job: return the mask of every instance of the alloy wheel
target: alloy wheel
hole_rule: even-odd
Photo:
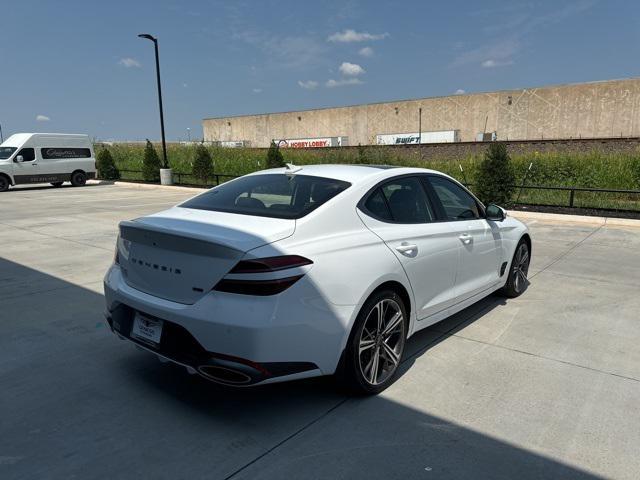
[[[402,310],[397,302],[391,299],[382,299],[369,312],[363,326],[358,345],[358,357],[360,372],[367,383],[373,386],[380,385],[392,377],[399,365],[405,342],[405,323]]]
[[[514,261],[513,268],[512,266],[513,284],[514,288],[517,293],[521,293],[527,285],[527,277],[529,265],[529,252],[526,243],[522,243],[518,248]]]

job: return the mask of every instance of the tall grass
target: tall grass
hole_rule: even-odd
[[[603,188],[610,189],[640,190],[640,153],[612,153],[594,151],[586,153],[537,153],[511,155],[517,179],[521,182],[530,164],[533,164],[527,178],[526,185]],[[443,158],[423,159],[419,150],[373,147],[356,148],[334,148],[322,150],[282,149],[285,162],[301,165],[333,163],[351,164],[356,163],[381,164],[429,168],[446,173],[464,183],[474,184],[482,156],[471,156],[459,161]],[[214,166],[212,174],[239,176],[265,168],[267,149],[231,148],[207,146],[211,154]],[[640,209],[640,195],[600,194],[583,192],[576,194],[574,200],[576,206],[599,208],[623,208]],[[123,179],[139,180],[141,176],[133,171],[142,171],[143,146],[133,145],[116,145],[109,147],[117,167],[121,170]],[[166,147],[169,163],[176,173],[187,175],[191,173],[196,147],[173,144]],[[569,192],[524,190],[519,200],[523,203],[557,205],[567,205]],[[194,177],[186,176],[188,183],[199,183]]]

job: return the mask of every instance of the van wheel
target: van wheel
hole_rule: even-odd
[[[0,192],[3,192],[8,190],[10,185],[10,181],[9,180],[6,176],[2,175],[0,175]]]
[[[358,315],[349,341],[345,351],[344,364],[338,375],[340,382],[354,393],[368,395],[380,393],[395,381],[402,356],[406,339],[408,320],[406,309],[400,296],[391,290],[386,290],[375,293],[367,300]]]
[[[72,174],[71,178],[71,182],[74,187],[83,186],[87,183],[86,182],[87,178],[85,173],[81,171],[77,171]]]
[[[62,186],[64,182],[52,182],[51,185],[57,188]]]

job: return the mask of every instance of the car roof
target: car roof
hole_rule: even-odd
[[[318,165],[296,165],[293,175],[305,175],[329,178],[345,181],[354,184],[367,180],[373,177],[381,179],[412,173],[440,173],[433,170],[418,168],[396,166],[384,165],[372,165],[360,164],[356,165],[342,164],[322,164]],[[260,174],[287,173],[287,168],[276,168],[253,173]]]

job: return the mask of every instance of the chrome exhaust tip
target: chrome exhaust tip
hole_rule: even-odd
[[[214,365],[202,365],[198,367],[198,372],[204,377],[215,382],[231,385],[244,385],[250,383],[253,379],[248,375],[241,371],[225,367]]]

